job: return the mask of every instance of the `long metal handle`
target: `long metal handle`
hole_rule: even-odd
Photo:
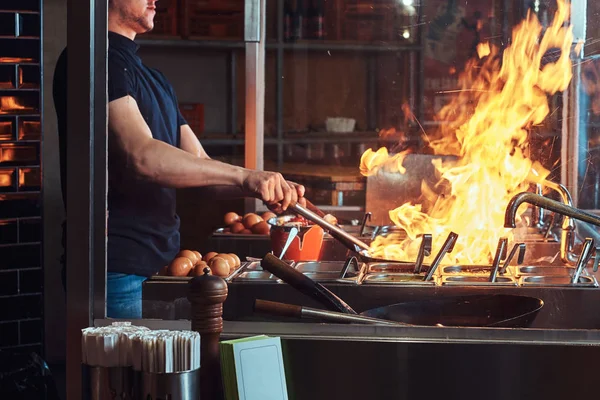
[[[581,273],[589,261],[592,255],[592,249],[594,249],[594,240],[590,238],[587,238],[583,246],[582,252],[579,257],[576,268],[571,281],[572,284],[578,284]]]
[[[424,234],[422,240],[415,265],[414,273],[418,275],[421,271],[422,266],[425,256],[429,256],[431,254],[432,244],[432,234]]]
[[[513,247],[510,253],[506,259],[503,266],[500,270],[501,275],[502,274],[506,273],[508,267],[510,263],[518,251],[517,265],[521,265],[524,260],[526,249],[526,243],[516,243]]]
[[[508,242],[508,238],[503,237],[499,239],[499,241],[495,256],[493,261],[492,268],[489,278],[489,281],[493,283],[497,280],[496,279],[501,261],[506,258],[506,251]]]
[[[294,205],[290,205],[290,209],[298,214],[320,226],[322,228],[327,231],[333,236],[349,248],[354,251],[353,245],[365,250],[370,250],[369,246],[365,243],[325,220],[313,212],[301,206],[301,205],[297,203]]]
[[[434,273],[444,257],[447,253],[452,251],[456,242],[458,238],[458,234],[451,232],[448,236],[446,240],[433,262],[427,274],[423,280],[428,281],[432,279]]]
[[[256,299],[254,309],[256,311],[279,316],[298,318],[304,318],[326,320],[332,322],[371,324],[400,325],[410,326],[410,325],[392,321],[358,315],[353,315],[336,312],[301,306],[282,303],[258,299]]]
[[[351,314],[357,314],[353,309],[340,298],[325,287],[319,283],[314,281],[271,254],[266,254],[261,263],[262,269],[270,272],[295,289],[301,292],[322,304],[326,307],[334,311]]]

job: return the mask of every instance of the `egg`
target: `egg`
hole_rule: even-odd
[[[226,253],[219,253],[217,257],[225,259],[227,261],[231,271],[231,269],[236,267],[236,263],[234,258],[230,255]]]
[[[201,261],[202,261],[202,257],[201,253],[197,251],[193,251],[193,253],[197,256],[197,260],[196,265]]]
[[[250,229],[256,224],[264,220],[258,215],[253,213],[249,213],[244,216],[243,220],[243,224],[246,229]]]
[[[189,276],[200,276],[204,275],[204,269],[207,268],[211,269],[205,261],[201,261],[197,264],[191,269],[188,275]]]
[[[217,256],[218,253],[214,252],[210,252],[205,255],[203,260],[207,263],[210,264],[210,260],[216,256]]]
[[[234,222],[230,227],[230,231],[235,234],[240,232],[245,229],[245,227],[242,223],[238,222]]]
[[[185,257],[191,260],[192,262],[193,266],[194,265],[199,261],[198,257],[193,251],[189,250],[181,250],[177,255],[176,257]]]
[[[225,214],[224,218],[224,222],[225,226],[229,226],[236,222],[240,222],[242,219],[243,218],[236,213],[234,212],[229,212]]]
[[[240,232],[238,233],[240,234],[244,234],[248,235],[252,234],[252,231],[249,229],[245,229]]]
[[[269,211],[262,213],[262,217],[264,221],[267,221],[273,218],[275,218],[278,216],[274,213]]]
[[[265,235],[269,234],[270,230],[270,226],[264,221],[262,221],[252,226],[251,230],[254,234]]]
[[[176,257],[170,264],[168,270],[168,275],[173,276],[187,276],[189,272],[193,267],[193,263],[189,258],[185,257]]]
[[[228,262],[224,259],[220,257],[215,257],[211,259],[210,266],[211,270],[213,274],[222,277],[226,277],[228,276],[230,272],[230,268]]]
[[[233,253],[229,253],[230,256],[234,259],[235,263],[235,267],[240,267],[241,265],[241,261],[239,257],[235,254]]]

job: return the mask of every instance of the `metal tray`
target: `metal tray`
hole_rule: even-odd
[[[326,272],[303,272],[304,275],[317,282],[330,283],[336,282],[343,283],[355,283],[356,279],[346,278],[341,280],[338,273]]]
[[[442,268],[442,275],[477,275],[475,276],[485,275],[489,276],[492,270],[492,267],[488,265],[454,265],[452,266],[447,266]],[[507,274],[502,274],[503,277]]]
[[[253,271],[247,271],[243,272],[236,276],[233,280],[235,282],[257,282],[266,283],[264,282],[272,283],[276,283],[280,280],[269,272],[263,271],[255,270]]]
[[[580,276],[578,283],[574,284],[571,283],[571,277],[567,276],[525,276],[520,278],[521,285],[526,286],[537,286],[560,287],[598,287],[598,281],[592,276]]]
[[[313,273],[317,272],[322,273],[334,273],[339,274],[342,270],[344,263],[343,261],[336,262],[318,261],[310,261],[308,262],[300,262],[296,263],[296,268],[298,271],[303,273],[308,272]]]
[[[367,274],[362,283],[365,284],[379,284],[396,285],[419,286],[436,286],[436,279],[435,275],[431,281],[424,281],[424,274],[415,275],[417,274],[385,273],[378,273],[376,274]]]
[[[572,276],[575,270],[575,267],[567,266],[520,266],[518,267],[514,267],[514,275],[518,277],[525,276]],[[585,269],[581,272],[581,276],[588,276],[587,270]]]
[[[442,276],[442,285],[449,285],[472,286],[517,286],[518,282],[510,277],[502,276],[498,276],[495,282],[490,282],[488,276],[466,275],[458,275],[454,276]]]
[[[412,274],[415,268],[415,263],[391,263],[379,262],[377,263],[372,263],[368,264],[368,272],[377,274],[380,273],[397,273]],[[422,265],[421,271],[425,273],[429,271],[430,266],[426,265]]]

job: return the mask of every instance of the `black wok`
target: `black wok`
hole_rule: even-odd
[[[517,295],[492,294],[488,295],[471,295],[451,297],[444,297],[428,300],[404,302],[365,311],[359,314],[368,317],[400,322],[414,325],[433,326],[439,325],[446,326],[479,327],[507,327],[518,328],[529,327],[544,304],[542,300],[537,298]]]
[[[543,301],[536,298],[512,295],[470,295],[466,296],[447,297],[431,300],[410,301],[377,308],[365,311],[356,316],[337,312],[256,299],[255,311],[273,315],[300,318],[317,319],[331,322],[417,326],[476,327],[526,328],[530,326],[543,306]]]

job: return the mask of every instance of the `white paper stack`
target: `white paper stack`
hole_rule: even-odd
[[[133,326],[129,323],[114,323],[110,326],[97,328],[87,328],[82,331],[82,362],[90,366],[107,367],[133,367],[133,370],[157,373],[168,373],[188,371],[200,368],[200,336],[197,332],[185,331],[151,330],[144,327]]]
[[[161,373],[167,373],[187,371],[196,369],[200,367],[200,336],[197,332],[185,331],[152,331],[145,334],[133,344],[136,351],[141,347],[141,353],[142,357],[140,365],[141,370],[146,372]],[[137,362],[133,368],[138,367]]]
[[[131,337],[150,330],[148,328],[135,326],[124,323],[116,323],[110,326],[94,328],[87,328],[82,330],[82,363],[92,366],[106,367],[131,366]]]

